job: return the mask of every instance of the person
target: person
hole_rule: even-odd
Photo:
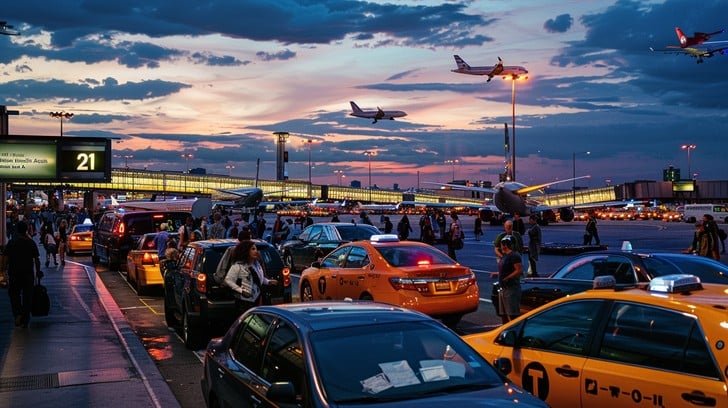
[[[178,250],[183,250],[188,243],[193,241],[194,223],[192,216],[187,216],[184,224],[180,227],[178,231],[179,235]]]
[[[264,286],[273,286],[278,285],[278,281],[274,279],[269,279],[265,276],[263,268],[260,262],[260,255],[254,241],[246,240],[237,244],[233,251],[231,259],[233,263],[230,267],[225,277],[224,284],[236,293],[238,312],[242,313],[251,307],[261,304],[261,292]]]
[[[498,294],[499,309],[502,321],[504,324],[516,318],[520,315],[521,288],[520,281],[522,273],[522,267],[521,254],[513,250],[518,243],[511,235],[506,235],[500,241],[500,250],[503,256],[498,263],[498,281],[500,286]]]
[[[225,238],[226,231],[227,229],[224,225],[222,221],[222,215],[217,212],[213,216],[213,223],[209,230],[209,239],[221,239]]]
[[[480,239],[483,235],[482,222],[480,215],[479,215],[475,217],[474,226],[474,233],[475,239],[476,241],[480,241]]]
[[[59,253],[60,263],[61,267],[65,265],[65,257],[66,247],[68,243],[68,224],[65,218],[60,220],[57,236],[57,249]]]
[[[168,246],[164,253],[164,258],[160,258],[160,271],[161,275],[166,277],[167,271],[174,271],[178,268],[179,252],[176,248],[172,246]]]
[[[719,228],[718,231],[718,235],[721,245],[722,249],[721,253],[725,254],[725,241],[727,237],[728,239],[728,235],[724,229]]]
[[[57,264],[57,241],[53,229],[51,222],[46,222],[44,226],[41,239],[41,243],[42,243],[46,252],[46,258],[45,267],[49,267],[50,261],[52,260],[55,267]]]
[[[160,229],[154,238],[154,244],[157,250],[160,263],[160,265],[165,258],[169,240],[169,234],[167,230],[168,228],[168,224],[164,222],[160,224]]]
[[[256,228],[254,232],[256,237],[260,239],[264,239],[265,237],[264,236],[266,228],[266,221],[264,217],[264,213],[262,212],[258,214],[255,226]]]
[[[516,252],[521,253],[523,249],[523,241],[521,236],[518,232],[514,231],[513,226],[512,220],[507,220],[503,223],[504,231],[498,234],[495,239],[493,243],[497,262],[501,262],[500,261],[504,254],[501,250],[500,242],[504,237],[509,236],[514,240],[513,246],[511,248]]]
[[[424,216],[421,220],[422,224],[421,227],[421,241],[425,243],[430,245],[434,245],[435,241],[435,233],[431,222],[431,218],[428,216]]]
[[[397,231],[399,236],[399,239],[403,241],[408,239],[410,232],[413,231],[410,225],[409,220],[406,214],[400,219],[397,227]]]
[[[438,226],[438,230],[440,234],[440,238],[442,242],[447,240],[447,232],[448,234],[446,218],[445,217],[444,212],[438,210],[436,218],[436,223]]]
[[[393,225],[391,221],[390,220],[389,216],[385,216],[384,219],[384,233],[387,234],[391,234],[393,229]]]
[[[447,238],[448,255],[454,260],[457,260],[456,253],[455,251],[462,248],[461,244],[464,237],[464,233],[461,224],[459,220],[459,216],[455,213],[451,213],[451,222],[450,227],[448,231]]]
[[[693,240],[691,246],[684,251],[686,253],[694,253],[701,256],[712,258],[712,254],[714,245],[712,235],[706,231],[704,223],[702,221],[698,221],[695,225],[695,230]]]
[[[338,216],[338,214],[339,213],[335,212],[332,217],[331,222],[340,222],[340,220]]]
[[[208,239],[209,233],[209,228],[208,223],[207,216],[202,216],[201,218],[200,216],[199,227],[200,239],[198,240],[204,240]]]
[[[360,215],[360,221],[362,224],[373,225],[372,221],[370,220],[369,215],[365,212],[361,212]]]
[[[596,246],[600,245],[600,240],[597,228],[597,223],[596,218],[593,212],[589,214],[589,217],[585,229],[584,240],[583,245],[591,245],[593,238]]]
[[[522,220],[521,215],[519,212],[515,212],[513,218],[513,230],[517,232],[523,237],[525,234],[525,227],[523,219]]]
[[[711,214],[703,214],[703,224],[706,232],[710,234],[712,242],[713,247],[710,253],[710,257],[716,260],[720,261],[720,257],[719,244],[720,242],[719,229],[716,222]]]
[[[529,275],[532,277],[538,277],[537,268],[537,262],[539,257],[542,240],[542,232],[540,227],[537,222],[537,217],[534,213],[529,216],[529,228],[527,232],[529,239],[528,247]]]
[[[273,245],[278,245],[283,240],[282,236],[283,232],[283,229],[286,224],[282,218],[280,214],[277,214],[272,229],[272,241],[271,239]],[[286,233],[287,236],[287,230]]]
[[[302,229],[314,224],[314,221],[310,214],[310,213],[307,212],[304,219]]]
[[[8,289],[14,321],[16,327],[27,327],[29,322],[32,308],[32,300],[35,278],[40,279],[43,275],[40,265],[38,246],[28,234],[28,225],[22,220],[16,225],[16,233],[6,246],[4,253],[5,261],[4,263],[7,267]]]

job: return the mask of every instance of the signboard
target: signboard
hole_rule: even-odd
[[[86,182],[107,182],[111,180],[111,144],[109,139],[103,138],[68,137],[63,138],[40,136],[10,136],[0,139],[0,182],[41,181]]]
[[[675,181],[671,184],[673,184],[673,192],[694,192],[695,190],[695,184],[693,180],[682,180],[680,181]]]

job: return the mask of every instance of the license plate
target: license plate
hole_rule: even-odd
[[[450,290],[450,286],[449,282],[436,282],[435,285],[435,290],[438,291],[448,291]]]

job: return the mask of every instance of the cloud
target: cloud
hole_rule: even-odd
[[[261,51],[256,53],[257,57],[264,61],[279,60],[287,60],[295,57],[296,53],[288,49],[275,53],[269,53]]]
[[[222,56],[215,56],[208,53],[195,52],[189,58],[196,63],[201,64],[212,66],[235,66],[246,65],[250,63],[250,61],[242,61],[233,56],[228,55]]]
[[[546,31],[550,33],[562,33],[568,31],[571,27],[573,23],[573,19],[570,14],[562,14],[553,19],[549,19],[545,21],[543,26]]]
[[[421,70],[419,69],[412,69],[395,74],[386,79],[388,81],[392,81],[401,79],[410,76],[415,73]]]

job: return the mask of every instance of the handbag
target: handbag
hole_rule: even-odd
[[[48,316],[50,309],[50,300],[47,291],[46,287],[41,284],[39,278],[36,284],[33,289],[32,307],[31,310],[32,316],[39,317]]]
[[[458,250],[463,249],[464,245],[464,242],[462,238],[455,238],[454,240],[453,238],[452,245],[453,249]]]

